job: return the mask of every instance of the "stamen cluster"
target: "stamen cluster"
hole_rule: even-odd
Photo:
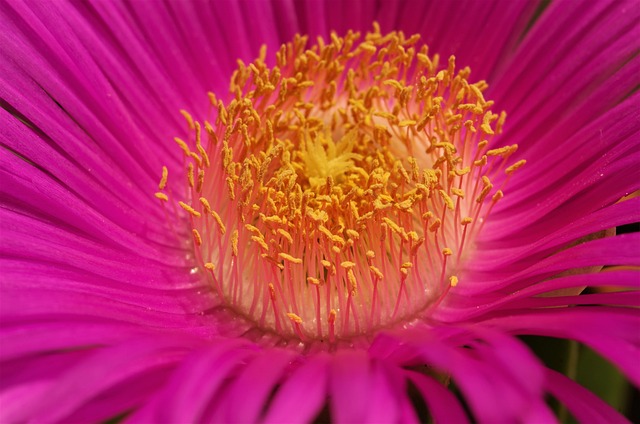
[[[214,290],[229,308],[265,329],[293,339],[337,341],[415,318],[437,304],[449,288],[458,284],[457,270],[491,206],[502,197],[502,190],[494,191],[490,177],[503,169],[506,160],[518,147],[514,146],[488,150],[490,139],[501,130],[506,114],[494,114],[490,109],[494,103],[483,98],[486,82],[468,83],[469,68],[456,72],[454,56],[441,71],[438,56],[429,57],[427,47],[414,48],[420,36],[405,37],[401,32],[382,35],[377,25],[361,42],[359,33],[348,32],[343,39],[332,33],[330,41],[320,39],[308,49],[308,38],[299,36],[276,52],[276,66],[267,67],[264,47],[259,58],[247,66],[241,62],[231,81],[232,100],[227,105],[210,94],[216,120],[200,123],[183,111],[194,136],[192,141],[175,140],[184,152],[188,197],[177,202],[190,218],[196,255]],[[167,201],[165,168],[157,198]],[[505,170],[509,174],[525,163],[520,161]]]

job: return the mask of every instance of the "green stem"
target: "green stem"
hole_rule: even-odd
[[[567,350],[568,357],[565,369],[565,375],[571,379],[576,381],[578,370],[578,362],[580,346],[579,343],[573,340],[569,340]],[[558,416],[560,423],[566,424],[571,422],[570,416],[566,407],[562,404],[560,404],[558,412]]]

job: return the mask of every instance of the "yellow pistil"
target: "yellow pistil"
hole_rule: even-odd
[[[429,56],[427,46],[416,47],[419,36],[406,37],[400,32],[381,35],[378,25],[361,40],[360,34],[351,32],[309,46],[307,37],[297,36],[277,52],[275,67],[265,65],[266,50],[250,65],[240,62],[230,81],[231,100],[227,104],[209,92],[214,117],[201,123],[185,111],[181,111],[190,130],[189,142],[174,138],[185,158],[184,180],[190,196],[177,203],[190,216],[196,254],[222,301],[263,328],[286,337],[332,341],[365,333],[420,315],[458,284],[457,270],[478,229],[472,223],[485,220],[487,211],[503,194],[493,189],[498,169],[505,169],[509,176],[526,162],[506,163],[518,145],[487,149],[504,124],[505,114],[492,113],[493,102],[484,99],[485,82],[470,83],[468,67],[456,72],[454,56],[441,69],[438,56]],[[156,198],[166,200],[167,171],[164,167]]]

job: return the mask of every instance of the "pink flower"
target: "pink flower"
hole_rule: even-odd
[[[416,422],[423,401],[435,422],[543,422],[555,420],[544,396],[556,397],[581,422],[625,422],[618,413],[580,385],[544,365],[517,336],[532,335],[571,339],[585,344],[615,364],[635,386],[640,386],[638,291],[578,295],[584,287],[638,289],[639,235],[612,235],[607,230],[640,220],[640,148],[638,25],[640,9],[632,2],[511,2],[281,1],[10,3],[0,7],[2,128],[0,352],[0,422],[98,422],[120,417],[132,422],[296,422],[328,419],[338,422]],[[331,32],[361,31],[353,56],[339,56],[346,39],[329,37]],[[311,36],[304,48],[274,54],[297,33]],[[318,34],[336,50],[312,49]],[[382,32],[363,42],[376,20]],[[235,107],[227,86],[238,87]],[[346,66],[332,77],[331,62]],[[264,42],[267,54],[254,63]],[[396,29],[395,39],[377,39]]]

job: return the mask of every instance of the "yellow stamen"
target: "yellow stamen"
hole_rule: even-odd
[[[162,169],[162,175],[161,180],[158,186],[159,190],[164,190],[164,189],[166,186],[168,175],[168,170],[166,166],[163,166]]]
[[[294,264],[300,264],[302,263],[302,259],[298,258],[296,258],[286,253],[282,252],[278,254],[279,257],[284,260]]]
[[[195,210],[190,206],[183,202],[179,201],[179,204],[182,208],[193,216],[197,218],[198,218],[202,215],[200,213]]]

